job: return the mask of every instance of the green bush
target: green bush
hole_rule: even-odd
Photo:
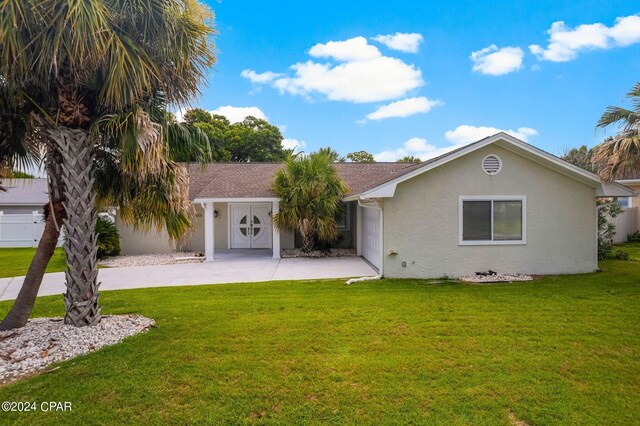
[[[116,256],[120,254],[120,236],[116,224],[112,219],[99,215],[96,225],[97,240],[98,250],[97,255],[98,259],[103,259],[112,256]]]
[[[626,252],[621,250],[617,250],[612,253],[611,258],[619,260],[623,260],[627,261],[630,260],[630,256],[629,253]]]
[[[628,242],[640,242],[640,231],[635,231],[634,233],[630,234],[627,236],[628,240]]]

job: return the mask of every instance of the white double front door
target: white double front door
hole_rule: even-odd
[[[269,213],[271,209],[271,204],[255,204],[244,203],[240,204],[230,204],[230,248],[271,248],[272,228]]]

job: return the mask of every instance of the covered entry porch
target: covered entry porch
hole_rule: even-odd
[[[204,238],[204,250],[206,261],[210,262],[216,260],[216,252],[222,252],[229,253],[235,251],[246,256],[248,253],[263,254],[270,250],[272,259],[280,259],[282,233],[276,228],[271,219],[274,213],[279,211],[279,198],[211,198],[207,199],[195,200],[193,204],[199,204],[202,209],[203,220],[201,231]],[[222,257],[228,258],[228,254]]]

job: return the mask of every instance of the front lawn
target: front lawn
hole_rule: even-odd
[[[602,263],[603,273],[575,276],[549,277],[536,282],[490,285],[404,280],[369,281],[347,286],[341,281],[308,281],[145,289],[103,292],[101,299],[105,313],[139,313],[156,319],[158,327],[115,346],[60,365],[59,369],[0,389],[0,401],[71,401],[72,413],[1,413],[0,422],[16,424],[95,424],[282,423],[371,423],[509,424],[521,420],[529,424],[632,424],[640,417],[640,262],[611,261]],[[39,317],[63,314],[61,296],[40,298],[34,313]],[[4,314],[11,304],[0,303],[0,314]]]
[[[35,253],[36,248],[0,248],[0,278],[11,277],[25,275]],[[46,272],[61,272],[66,270],[65,257],[64,252],[62,248],[57,248],[48,265]]]

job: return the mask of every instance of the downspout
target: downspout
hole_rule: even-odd
[[[366,276],[358,278],[353,278],[346,281],[347,286],[357,282],[372,280],[380,280],[383,276],[384,254],[384,224],[383,209],[378,205],[375,206],[363,204],[361,199],[358,199],[358,206],[365,208],[369,208],[378,210],[380,214],[380,242],[379,265],[379,274],[375,276]]]

